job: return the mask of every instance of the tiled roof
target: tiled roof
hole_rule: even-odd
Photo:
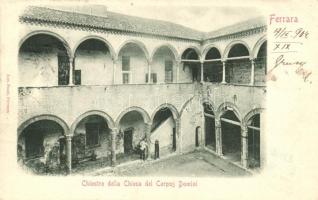
[[[188,39],[199,40],[203,39],[203,33],[180,25],[164,21],[143,18],[125,15],[117,13],[111,12],[107,12],[107,17],[97,16],[73,12],[56,10],[48,8],[38,7],[28,7],[24,12],[21,17],[29,19],[45,21],[50,22],[58,22],[67,23],[105,29],[117,30],[129,32],[151,34],[155,35]]]
[[[247,30],[259,28],[265,26],[266,26],[266,19],[263,17],[256,17],[258,18],[249,19],[249,20],[238,23],[213,31],[206,33],[205,38],[205,39],[214,38],[235,33],[240,32]]]
[[[258,18],[250,20],[207,33],[198,31],[181,25],[159,20],[149,19],[121,14],[107,11],[106,16],[97,16],[80,13],[53,9],[41,7],[35,7],[29,6],[20,17],[23,19],[32,20],[38,20],[44,22],[55,23],[59,23],[82,26],[93,28],[138,33],[148,34],[160,36],[184,39],[197,40],[197,41],[221,36],[256,28],[266,25],[264,18]]]

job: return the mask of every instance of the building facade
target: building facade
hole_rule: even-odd
[[[263,162],[262,149],[262,113],[264,109],[263,103],[266,93],[265,81],[266,69],[266,23],[260,18],[250,20],[208,33],[204,33],[168,22],[140,18],[109,12],[104,16],[97,16],[39,7],[28,7],[20,17],[20,44],[18,57],[19,83],[18,162],[40,174],[64,168],[70,171],[88,160],[97,160],[104,165],[114,166],[138,158],[138,146],[143,139],[148,145],[146,156],[149,160],[154,159],[154,141],[160,141],[160,156],[176,155],[203,148],[244,168],[256,169],[261,167]]]

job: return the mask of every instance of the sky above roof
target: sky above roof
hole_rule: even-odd
[[[107,16],[107,11],[116,12],[123,14],[136,16],[146,18],[164,20],[182,25],[201,31],[207,32],[240,22],[249,19],[257,17],[262,15],[258,9],[254,7],[221,7],[203,6],[197,5],[193,6],[167,5],[168,4],[160,5],[136,5],[132,3],[126,4],[111,4],[107,5],[73,6],[48,6],[46,7],[69,11],[85,13],[102,16]]]

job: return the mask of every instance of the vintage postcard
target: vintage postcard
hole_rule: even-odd
[[[1,4],[0,63],[1,83],[0,170],[0,199],[167,199],[318,199],[318,144],[317,122],[318,118],[318,75],[317,64],[318,26],[317,1],[298,2],[294,1],[249,1],[245,2],[175,1],[46,1],[15,1]]]

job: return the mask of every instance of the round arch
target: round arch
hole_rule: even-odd
[[[117,57],[116,53],[113,47],[110,42],[109,42],[104,38],[100,36],[94,35],[90,35],[88,36],[87,36],[79,40],[75,45],[73,49],[72,55],[74,59],[75,55],[75,54],[79,46],[84,42],[91,39],[94,39],[102,42],[106,45],[110,52],[112,60],[113,59],[117,58]]]
[[[249,46],[245,41],[241,40],[237,40],[230,42],[226,47],[223,54],[223,58],[226,59],[228,58],[228,55],[233,46],[237,44],[241,44],[247,48],[250,58],[251,56],[251,50]]]
[[[70,131],[70,134],[73,135],[76,127],[80,121],[84,119],[86,117],[93,115],[97,115],[105,119],[108,126],[111,129],[115,128],[115,124],[112,118],[106,113],[102,111],[94,110],[90,110],[92,111],[88,111],[82,114],[78,117],[76,119],[72,124]]]
[[[244,127],[246,127],[248,125],[248,121],[255,115],[257,114],[261,114],[262,113],[264,109],[262,108],[256,108],[248,112],[245,116],[242,121]]]
[[[55,38],[61,42],[66,50],[69,57],[70,58],[72,58],[72,51],[68,43],[63,37],[58,34],[51,31],[42,30],[38,30],[29,33],[22,38],[19,42],[19,51],[22,45],[23,45],[25,41],[33,36],[42,34],[51,36]]]
[[[242,122],[242,118],[240,113],[239,110],[236,105],[230,102],[225,102],[223,103],[218,107],[217,112],[216,118],[218,119],[222,118],[221,117],[226,111],[231,110],[233,111],[236,116],[239,120],[241,122]]]
[[[155,48],[152,52],[151,56],[150,57],[150,58],[152,61],[156,53],[159,49],[163,47],[167,47],[173,54],[175,58],[176,61],[181,59],[179,54],[176,48],[170,44],[166,43],[161,45],[160,45]]]
[[[252,53],[252,55],[251,55],[253,59],[256,59],[257,57],[257,53],[258,55],[259,50],[263,44],[267,41],[267,39],[266,35],[263,35],[256,43],[253,48]]]
[[[133,44],[137,45],[144,53],[147,61],[149,62],[150,60],[149,54],[147,49],[145,45],[141,41],[135,40],[128,40],[124,42],[123,42],[118,49],[118,51],[116,55],[117,56],[116,58],[117,60],[120,53],[125,46],[130,43]]]
[[[216,48],[220,54],[221,56],[220,60],[221,59],[223,59],[222,51],[221,50],[217,45],[213,44],[208,44],[204,49],[202,53],[202,58],[205,59],[207,54],[212,48]]]
[[[24,129],[28,127],[30,125],[38,121],[45,120],[53,121],[60,125],[62,127],[64,134],[65,135],[69,135],[69,128],[66,122],[62,119],[54,115],[47,114],[45,115],[41,115],[33,117],[25,121],[21,124],[19,125],[18,130],[18,137],[20,136]]]
[[[120,121],[125,114],[131,111],[135,111],[139,112],[142,116],[145,123],[151,123],[151,119],[149,115],[143,108],[135,106],[134,106],[127,108],[119,114],[117,118],[116,117],[116,121],[115,123],[118,128],[119,126]]]
[[[180,116],[178,111],[172,104],[166,103],[168,104],[163,104],[156,108],[153,113],[151,117],[151,121],[153,121],[155,116],[157,112],[163,108],[168,108],[171,112],[173,116],[174,120],[180,119],[179,118]]]
[[[186,50],[191,49],[192,49],[197,53],[199,61],[200,59],[201,61],[202,55],[201,57],[201,52],[199,48],[195,46],[188,46],[183,49],[182,50],[180,54],[180,58],[182,59],[182,55],[184,54]]]

